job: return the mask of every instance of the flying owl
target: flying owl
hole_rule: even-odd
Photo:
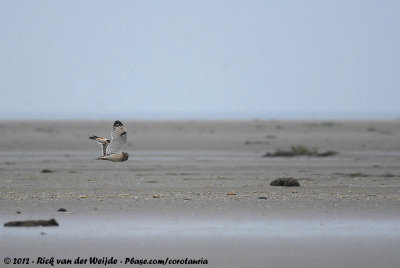
[[[104,138],[96,136],[95,135],[88,138],[95,141],[101,145],[102,149],[102,156],[95,160],[107,160],[115,162],[123,162],[128,160],[129,156],[127,152],[122,152],[122,147],[127,141],[127,133],[125,128],[123,124],[118,120],[114,122],[111,134],[111,140]]]

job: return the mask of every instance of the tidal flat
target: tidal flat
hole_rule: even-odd
[[[94,160],[101,155],[101,147],[87,138],[92,135],[110,137],[111,121],[0,121],[0,210],[1,261],[6,257],[25,257],[33,260],[40,256],[66,258],[113,257],[122,261],[127,258],[150,259],[170,257],[175,259],[196,258],[207,259],[208,264],[190,265],[199,267],[397,267],[400,259],[400,121],[303,121],[253,120],[247,121],[124,121],[128,134],[128,143],[125,149],[130,155],[129,161],[121,163]],[[292,148],[307,148],[321,152],[334,151],[334,155],[323,157],[308,155],[266,158],[265,154]],[[58,223],[58,227],[2,227],[7,221],[46,220],[55,218]],[[281,178],[294,178],[300,183],[300,187],[269,186],[272,181]],[[119,262],[111,267],[128,267]],[[11,267],[27,267],[22,264],[15,264]],[[40,264],[30,264],[34,267],[45,267]]]

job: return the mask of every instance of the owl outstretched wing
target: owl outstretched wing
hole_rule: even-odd
[[[111,153],[117,153],[121,152],[121,149],[123,145],[127,142],[127,133],[125,128],[123,124],[118,120],[114,122],[113,128],[111,134],[112,139],[110,144],[108,145],[106,149],[106,153],[107,155]]]
[[[94,135],[88,138],[91,139],[95,141],[101,145],[102,147],[102,155],[105,156],[106,154],[106,149],[108,145],[109,145],[111,141],[105,138],[102,138]]]

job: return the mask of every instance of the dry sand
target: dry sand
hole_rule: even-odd
[[[400,121],[254,121],[124,121],[128,131],[128,144],[125,149],[131,156],[127,162],[121,163],[93,160],[100,155],[100,147],[88,138],[92,134],[108,137],[113,122],[94,121],[84,122],[62,121],[0,122],[0,221],[56,219],[60,227],[0,227],[0,267],[28,267],[24,265],[4,265],[3,258],[30,258],[31,264],[39,257],[69,258],[112,257],[117,258],[119,263],[110,267],[128,267],[136,265],[123,263],[126,257],[140,259],[178,258],[207,259],[208,265],[190,265],[197,267],[397,267],[400,260]],[[334,150],[338,155],[327,157],[262,158],[264,154],[279,149],[289,149],[291,145],[301,145],[321,151]],[[275,187],[268,185],[273,179],[291,177],[299,180],[301,187]],[[65,208],[67,212],[58,212],[58,208]]]

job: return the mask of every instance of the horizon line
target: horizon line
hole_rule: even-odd
[[[400,120],[400,112],[377,112],[373,113],[353,112],[283,112],[266,112],[260,113],[221,112],[193,112],[189,113],[169,112],[144,112],[138,113],[134,116],[128,116],[125,114],[119,113],[107,114],[85,113],[74,114],[70,113],[51,113],[51,116],[47,113],[35,113],[25,114],[27,113],[14,114],[14,116],[6,116],[0,115],[0,120],[7,121],[41,120],[109,120],[119,118],[122,120]]]

